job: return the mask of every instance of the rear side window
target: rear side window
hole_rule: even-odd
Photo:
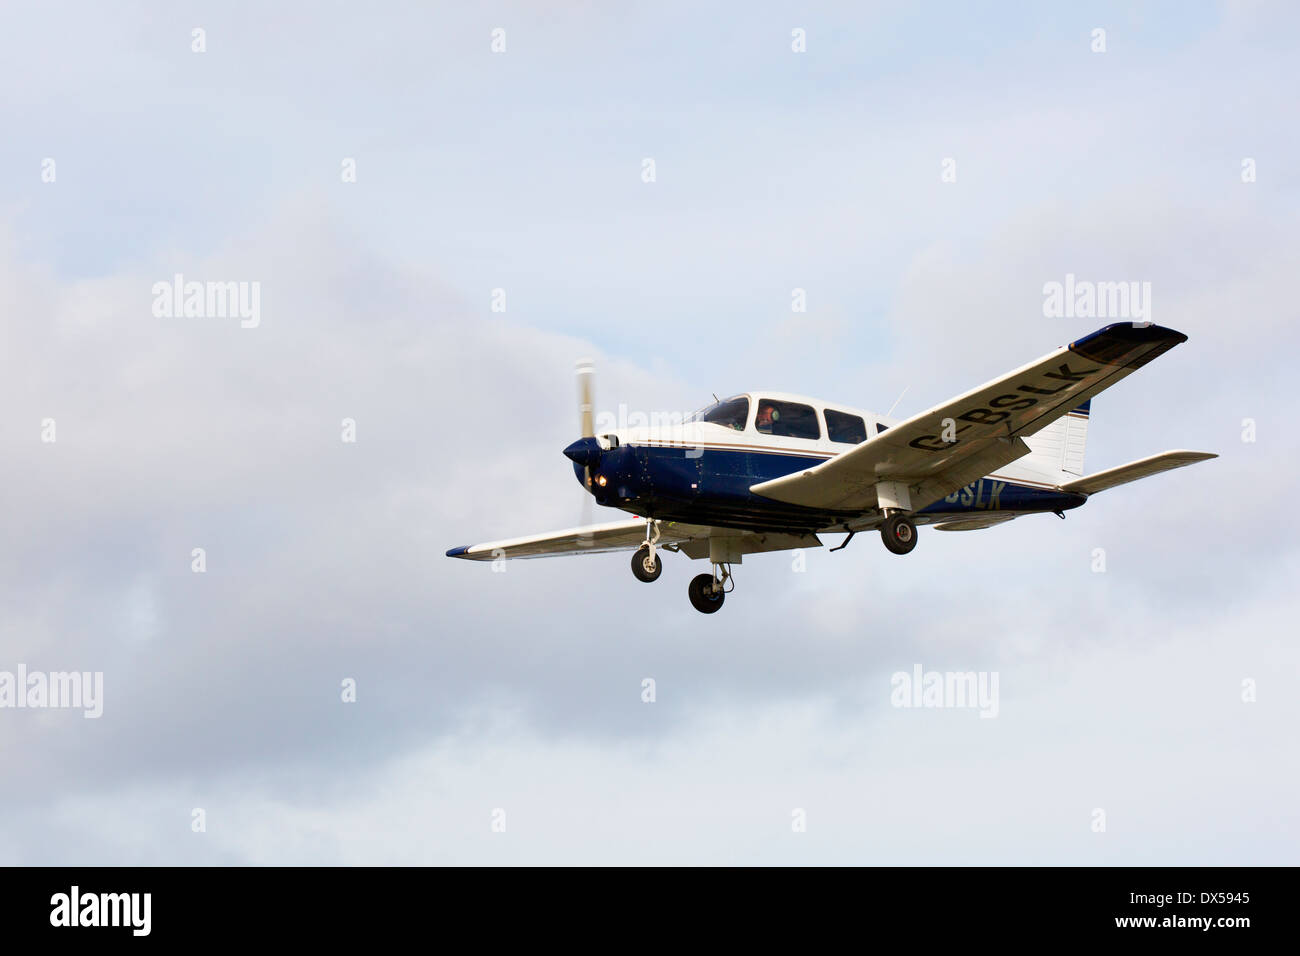
[[[816,412],[811,406],[790,402],[761,399],[758,404],[755,422],[756,431],[776,436],[816,440],[820,437],[820,428]]]
[[[857,444],[867,440],[867,433],[865,423],[862,417],[826,408],[825,414],[829,440],[836,442]]]

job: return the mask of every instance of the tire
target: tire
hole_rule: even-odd
[[[657,580],[662,572],[662,563],[657,553],[654,558],[652,567],[647,568],[649,554],[649,550],[646,546],[642,546],[633,555],[631,561],[632,572],[638,580],[648,583]]]
[[[692,579],[688,588],[688,592],[691,603],[698,611],[708,614],[715,613],[723,604],[726,595],[721,591],[713,592],[714,578],[712,574],[701,574]]]
[[[910,552],[915,548],[917,541],[917,528],[906,516],[897,514],[889,517],[881,527],[881,535],[886,548],[894,554],[902,555]]]

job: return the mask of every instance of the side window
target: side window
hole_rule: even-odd
[[[816,412],[811,406],[790,402],[762,399],[758,403],[755,426],[759,432],[776,436],[816,440],[820,437],[820,428]]]
[[[836,442],[857,444],[867,440],[867,433],[864,418],[830,409],[826,409],[825,414],[829,440]]]

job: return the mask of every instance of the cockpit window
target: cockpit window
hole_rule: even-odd
[[[746,426],[749,410],[749,399],[745,396],[739,396],[717,402],[695,413],[688,418],[688,422],[701,421],[725,426],[742,432]]]
[[[757,408],[755,427],[761,433],[776,436],[816,440],[820,437],[820,428],[816,412],[811,406],[790,402],[765,399],[760,399]]]
[[[829,440],[834,442],[858,444],[868,439],[864,419],[861,417],[827,408],[825,414]]]

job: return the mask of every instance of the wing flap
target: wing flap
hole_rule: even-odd
[[[1013,520],[1017,515],[1009,514],[1007,515],[993,515],[984,517],[945,522],[934,525],[935,530],[948,531],[963,531],[984,529]]]

